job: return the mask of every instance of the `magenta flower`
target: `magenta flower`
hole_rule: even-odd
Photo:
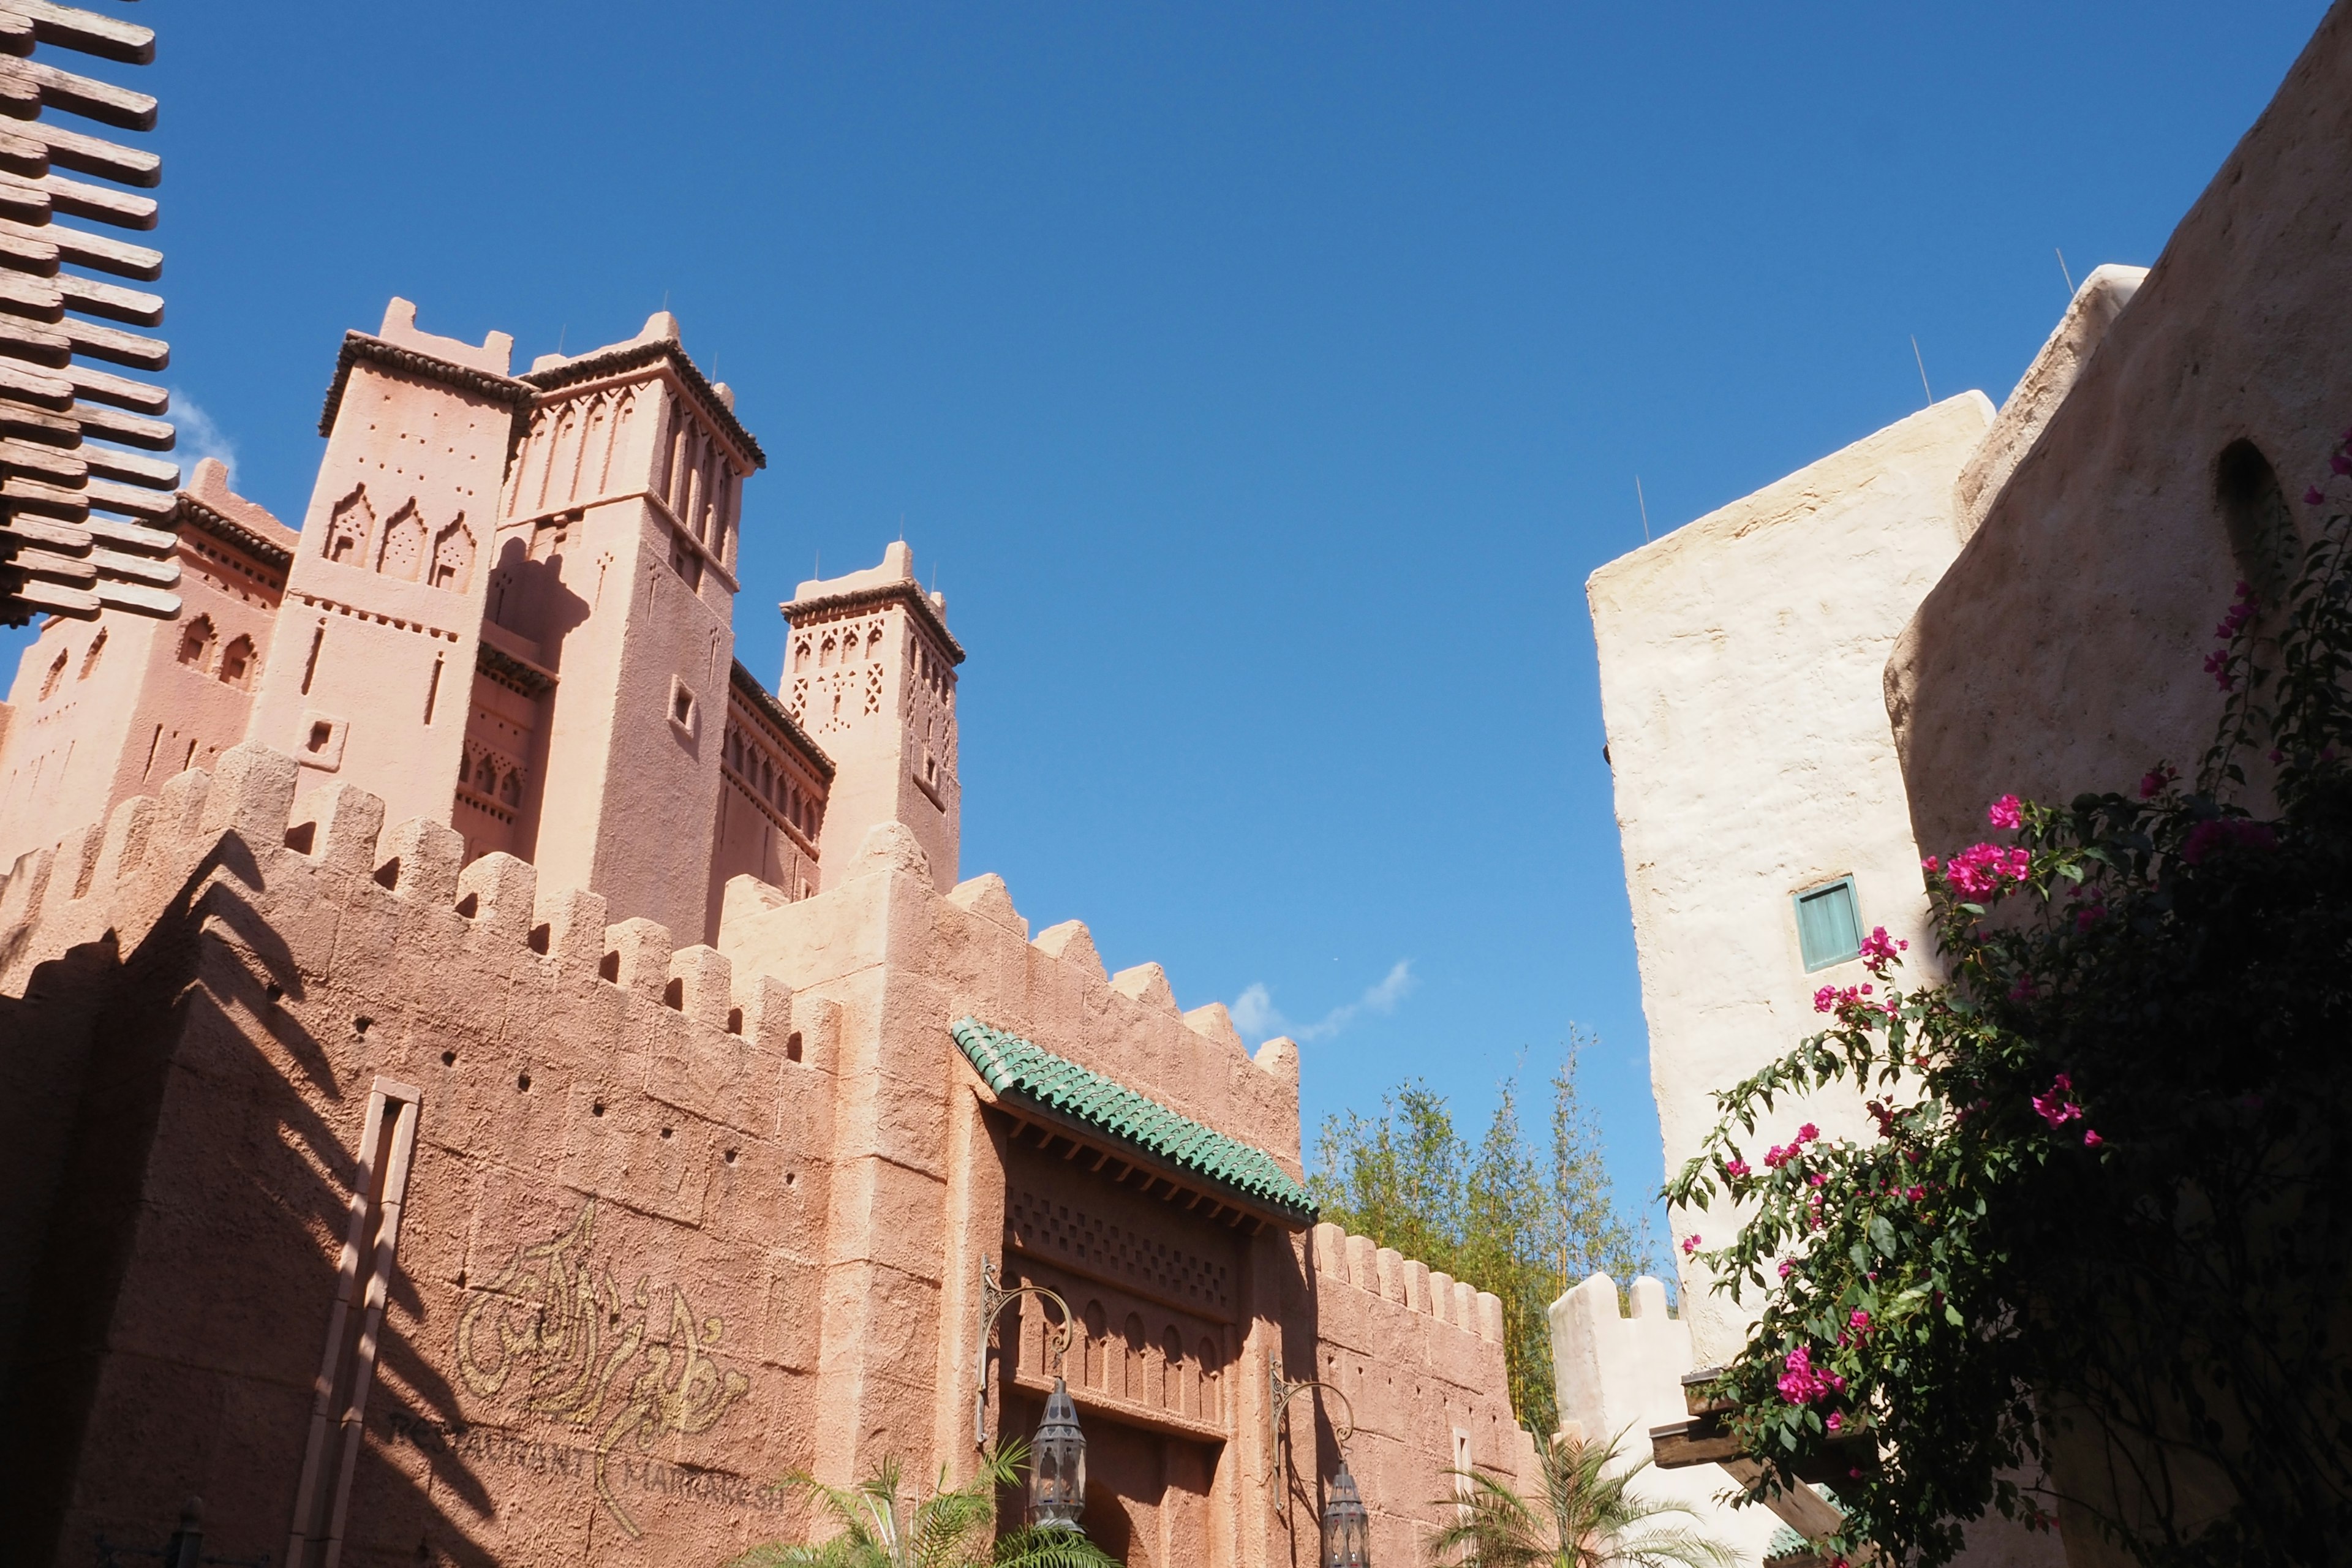
[[[1752,1173],[1745,1159],[1735,1158],[1727,1163],[1724,1168],[1726,1177],[1736,1178],[1745,1178]]]
[[[1816,1012],[1826,1014],[1833,1011],[1837,999],[1837,991],[1832,985],[1822,985],[1814,994],[1814,1005]]]
[[[2226,650],[2217,650],[2207,657],[2203,668],[2205,672],[2213,675],[2218,688],[2225,692],[2234,689],[2234,677],[2229,668],[2230,657]]]
[[[1865,1333],[1869,1331],[1871,1324],[1870,1315],[1865,1310],[1856,1309],[1850,1314],[1849,1328],[1858,1335]]]
[[[2108,912],[2103,902],[2095,902],[2077,909],[2075,915],[2075,922],[2078,932],[2086,932]]]
[[[2316,486],[2308,489],[2304,498],[2305,504],[2315,507],[2325,504],[2326,499],[2324,494]]]
[[[2330,458],[2330,467],[2338,476],[2352,476],[2352,457],[2348,457],[2341,450]]]
[[[1783,1259],[1778,1266],[1778,1272],[1780,1279],[1788,1279],[1792,1271],[1792,1264],[1788,1260]]]
[[[1687,1256],[1695,1254],[1701,1244],[1701,1238],[1698,1235],[1695,1234],[1685,1239],[1682,1245],[1682,1251]]]
[[[2017,795],[2010,794],[2002,796],[1990,806],[1987,814],[1989,824],[1996,829],[2013,830],[2021,826],[2021,804]]]
[[[2085,1147],[2097,1148],[2105,1142],[2096,1131],[2085,1129],[2083,1141]]]
[[[2150,798],[2163,792],[2178,775],[2175,770],[2168,763],[2161,763],[2143,776],[2140,785],[2141,798]]]
[[[1832,1434],[1838,1433],[1841,1429],[1843,1424],[1841,1413],[1832,1410],[1828,1416],[1826,1422],[1827,1431]]]
[[[2032,1097],[2032,1104],[2034,1110],[2053,1131],[2083,1116],[2082,1108],[2073,1100],[2071,1080],[2068,1075],[2062,1073],[2055,1076],[2052,1089],[2046,1094]]]
[[[1805,1142],[1818,1140],[1820,1136],[1819,1130],[1815,1124],[1808,1122],[1799,1128],[1795,1142],[1798,1146]]]

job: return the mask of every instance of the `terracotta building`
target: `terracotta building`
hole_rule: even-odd
[[[874,569],[800,586],[772,689],[733,657],[743,489],[764,454],[659,314],[631,341],[512,374],[503,334],[477,346],[425,333],[397,300],[377,332],[345,339],[326,405],[320,477],[299,528],[285,526],[201,464],[177,504],[183,615],[50,623],[23,659],[0,751],[0,1259],[1,1478],[27,1563],[159,1546],[192,1494],[213,1557],[285,1563],[713,1563],[809,1522],[788,1471],[845,1483],[895,1456],[914,1478],[970,1476],[979,1436],[1033,1432],[1059,1370],[1088,1439],[1084,1528],[1133,1564],[1305,1564],[1342,1456],[1371,1513],[1376,1560],[1402,1565],[1450,1504],[1441,1468],[1468,1462],[1521,1476],[1532,1454],[1508,1407],[1496,1298],[1321,1225],[1301,1183],[1297,1048],[1278,1038],[1248,1054],[1221,1005],[1182,1012],[1156,964],[1107,975],[1082,924],[1032,933],[1002,879],[961,873],[956,694],[965,652],[899,544]],[[1033,1290],[984,1327],[996,1289],[1049,1289],[1076,1319],[1058,1364],[1059,1312]]]

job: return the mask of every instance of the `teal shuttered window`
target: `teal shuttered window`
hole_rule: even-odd
[[[1851,960],[1859,955],[1862,933],[1853,879],[1849,877],[1793,896],[1803,963],[1809,972]]]

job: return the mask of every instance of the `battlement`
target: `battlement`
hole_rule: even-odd
[[[1318,1274],[1498,1345],[1503,1338],[1502,1302],[1498,1297],[1385,1247],[1329,1223],[1318,1223],[1311,1233],[1314,1261]]]
[[[500,852],[465,864],[463,836],[436,822],[417,818],[385,828],[382,799],[348,784],[329,784],[295,797],[300,770],[293,758],[249,742],[222,754],[217,770],[188,769],[167,781],[158,795],[126,799],[101,823],[77,829],[52,848],[21,856],[0,883],[0,988],[19,991],[33,967],[111,932],[120,945],[131,948],[198,876],[232,875],[276,889],[286,880],[271,862],[377,887],[394,903],[446,913],[462,924],[462,941],[469,949],[503,948],[660,1005],[709,1031],[740,1037],[814,1066],[804,1037],[794,1038],[793,993],[771,975],[736,974],[727,957],[705,945],[677,946],[668,928],[644,918],[606,924],[604,898],[582,889],[539,889],[533,866]],[[241,858],[219,852],[231,835],[244,849]]]

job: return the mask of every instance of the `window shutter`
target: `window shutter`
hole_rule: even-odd
[[[1853,879],[1849,877],[1796,895],[1794,900],[1803,963],[1809,972],[1855,958],[1859,954],[1862,931]]]

